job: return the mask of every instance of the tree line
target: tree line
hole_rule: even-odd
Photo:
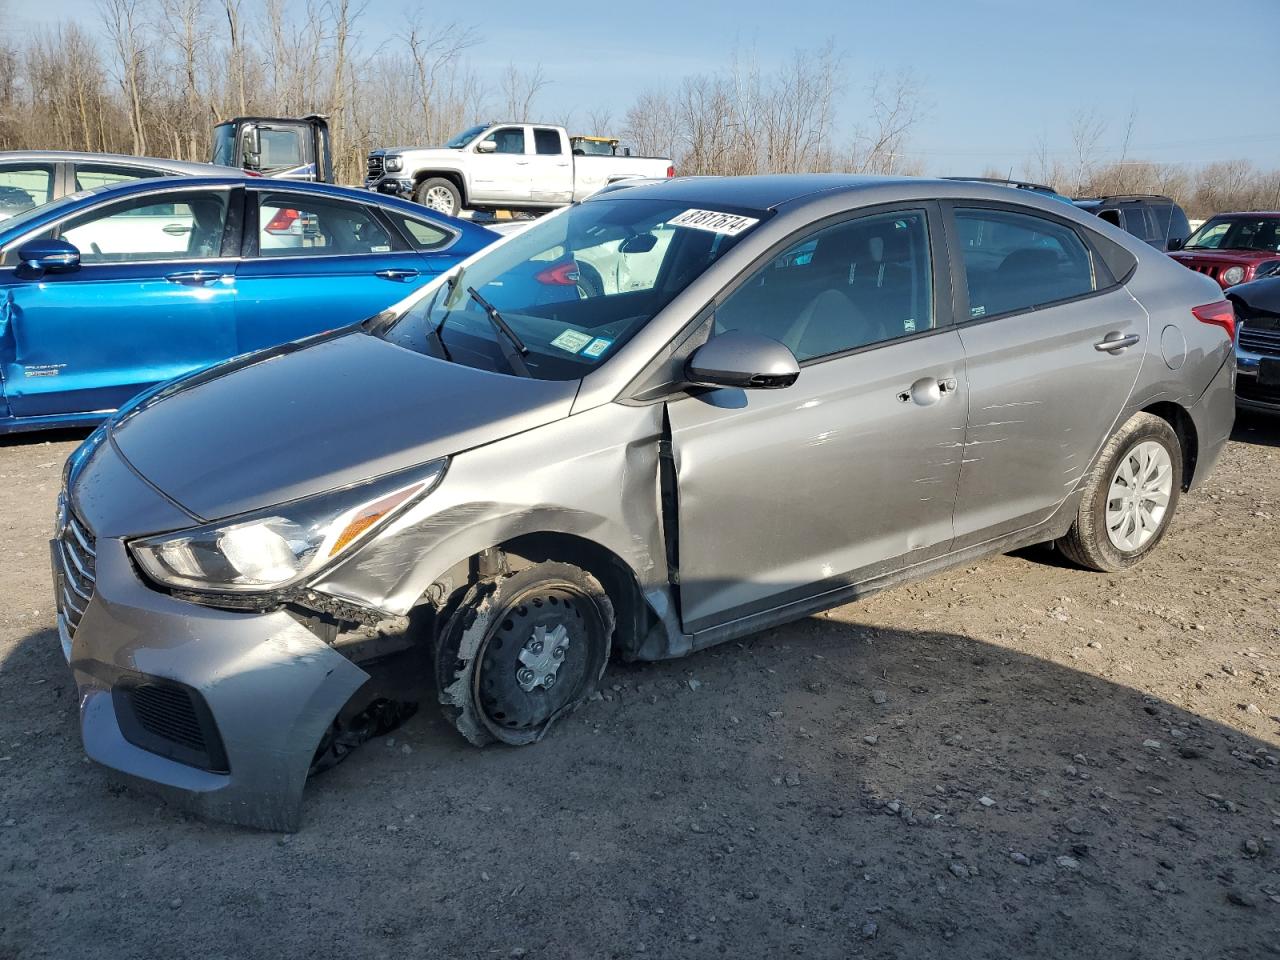
[[[681,175],[776,172],[925,173],[921,155],[911,152],[911,138],[928,118],[928,100],[911,73],[877,75],[865,90],[846,91],[844,58],[833,44],[796,54],[779,68],[765,69],[750,52],[735,54],[726,68],[644,91],[620,114],[546,107],[549,79],[540,68],[510,65],[496,76],[481,75],[466,55],[480,40],[475,30],[456,23],[439,24],[418,7],[400,20],[394,38],[372,44],[362,30],[378,11],[358,0],[101,0],[95,18],[64,19],[0,41],[0,149],[57,148],[207,160],[213,124],[234,115],[329,116],[336,175],[341,182],[360,183],[368,150],[385,146],[441,144],[450,135],[484,118],[559,122],[580,132],[621,136],[640,152],[671,157]],[[1093,113],[1081,113],[1071,123],[1072,150],[1052,154],[1043,143],[1032,145],[1018,170],[986,170],[986,175],[1037,179],[1073,196],[1156,192],[1174,196],[1194,218],[1227,209],[1280,208],[1280,170],[1261,171],[1246,159],[1200,166],[1148,163],[1128,155],[1135,118],[1130,117],[1119,159],[1103,159],[1106,124]],[[850,92],[858,94],[859,116],[851,121],[838,108]]]

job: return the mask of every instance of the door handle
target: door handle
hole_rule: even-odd
[[[1116,354],[1136,344],[1141,340],[1137,334],[1125,335],[1113,331],[1105,336],[1103,340],[1093,344],[1096,351]]]
[[[375,276],[385,279],[395,281],[406,281],[418,277],[420,273],[417,269],[393,268],[375,271]]]
[[[192,271],[182,271],[168,274],[164,277],[169,282],[186,285],[202,285],[217,280],[230,277],[231,275],[209,270],[194,270]]]
[[[191,232],[194,228],[190,225],[174,224],[169,224],[162,227],[162,231],[170,235],[177,236],[181,236]]]
[[[907,389],[897,394],[898,402],[907,403],[913,402],[921,406],[931,405],[957,392],[958,388],[958,381],[954,378],[947,378],[939,379],[931,377],[924,377],[917,380]]]

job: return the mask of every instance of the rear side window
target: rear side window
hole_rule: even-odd
[[[556,130],[541,128],[534,128],[535,147],[537,155],[558,155],[562,153],[560,133]]]
[[[386,254],[401,246],[367,208],[360,204],[290,193],[260,194],[258,237],[258,251],[260,257],[287,257]]]
[[[438,249],[446,245],[452,238],[452,234],[438,226],[429,222],[393,213],[389,213],[410,239],[415,249],[424,251]]]
[[[1149,243],[1154,242],[1156,238],[1153,233],[1145,211],[1141,206],[1128,207],[1123,211],[1124,217],[1124,225],[1127,232]]]
[[[77,191],[88,190],[134,180],[153,178],[165,175],[160,171],[145,168],[94,164],[83,164],[77,163],[75,167],[75,186]]]
[[[1090,250],[1074,230],[1064,224],[1034,215],[991,209],[958,208],[955,212],[969,296],[969,318],[974,319],[1027,310],[1090,293],[1099,288]]]

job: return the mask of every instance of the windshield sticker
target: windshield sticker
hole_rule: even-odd
[[[371,252],[376,253],[381,253],[390,252],[391,248],[389,245],[375,245],[370,248]]]
[[[550,342],[551,345],[573,354],[579,353],[593,338],[589,335],[573,329],[566,329]]]
[[[692,228],[730,236],[735,236],[757,224],[759,219],[715,211],[696,209],[689,209],[667,222],[667,226]]]
[[[582,352],[583,356],[588,357],[593,359],[597,359],[605,353],[612,344],[612,340],[601,338],[595,338]]]

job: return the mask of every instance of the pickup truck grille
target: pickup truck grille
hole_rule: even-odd
[[[367,178],[371,180],[381,178],[385,172],[385,158],[381,155],[370,155],[367,159]]]
[[[1251,327],[1246,323],[1240,330],[1238,337],[1240,347],[1252,353],[1276,356],[1280,356],[1280,329],[1262,329]]]
[[[73,636],[92,596],[95,583],[96,543],[94,536],[67,504],[61,511],[64,517],[55,544],[55,557],[57,564],[56,602],[58,611],[64,616],[68,632]]]

